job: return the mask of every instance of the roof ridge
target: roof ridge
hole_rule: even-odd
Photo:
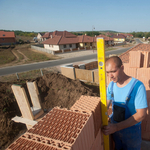
[[[59,44],[60,41],[62,37],[61,35],[60,38],[57,44]]]

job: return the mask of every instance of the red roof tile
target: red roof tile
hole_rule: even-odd
[[[53,37],[57,35],[58,36],[62,36],[68,38],[73,38],[77,37],[77,36],[67,31],[57,31],[57,30],[53,32],[48,32],[46,33],[41,37],[46,38],[50,38],[52,34]]]
[[[56,45],[69,44],[79,43],[78,42],[78,38],[67,38],[63,36],[55,36],[51,38],[50,38],[47,40],[43,42],[43,44],[47,44]]]
[[[0,31],[0,38],[15,38],[15,36],[14,32],[10,32]]]
[[[85,35],[80,35],[82,36],[78,36],[78,40],[79,38],[78,42],[83,43],[89,42],[93,42],[93,37],[92,37]]]
[[[111,38],[101,34],[102,35],[97,36],[99,37],[103,37],[105,41],[113,41],[113,38]]]
[[[112,38],[122,38],[120,39],[124,38],[123,39],[127,38],[123,35],[119,34],[117,35],[113,35]]]

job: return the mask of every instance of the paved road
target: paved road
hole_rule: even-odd
[[[72,63],[80,61],[88,60],[93,59],[97,59],[97,54],[95,53],[96,54],[92,54],[84,56],[71,58],[58,60],[50,61],[35,63],[23,65],[9,67],[1,68],[0,71],[0,76],[4,75],[13,74],[17,72],[20,73],[18,72],[23,72],[31,70],[39,69],[44,68],[57,66],[69,63]],[[120,54],[126,51],[131,48],[123,48],[125,49],[116,50],[108,51],[106,52],[106,56],[109,56],[111,54]]]
[[[137,44],[142,43],[144,42],[142,42],[138,39],[135,39],[136,43],[139,43]]]

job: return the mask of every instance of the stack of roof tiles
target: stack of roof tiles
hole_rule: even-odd
[[[13,143],[7,148],[9,150],[24,149],[38,149],[63,150],[98,150],[103,149],[101,133],[100,128],[101,124],[100,109],[100,98],[96,97],[85,96],[81,96],[81,98],[72,106],[71,110],[56,108],[54,108],[46,115],[35,125],[23,135],[20,137]]]

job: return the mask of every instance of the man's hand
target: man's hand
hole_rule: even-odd
[[[102,132],[106,135],[108,135],[113,133],[117,131],[117,124],[115,124],[109,123],[108,126],[103,126],[102,128]]]

